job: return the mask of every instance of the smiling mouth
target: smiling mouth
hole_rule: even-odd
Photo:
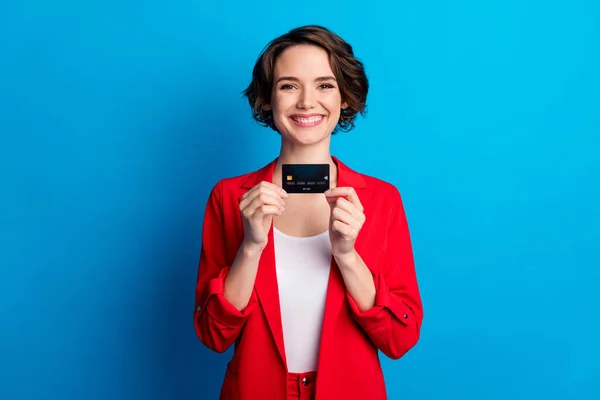
[[[324,118],[324,116],[322,115],[317,115],[305,117],[295,115],[290,117],[290,118],[296,125],[304,127],[309,127],[318,125]]]

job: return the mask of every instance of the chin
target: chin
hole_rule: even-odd
[[[326,131],[324,131],[322,127],[319,129],[312,130],[304,129],[299,130],[295,129],[287,131],[290,132],[289,137],[294,141],[299,142],[303,144],[315,144],[320,142],[327,138],[330,134],[330,132]]]

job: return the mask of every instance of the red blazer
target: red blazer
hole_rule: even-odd
[[[362,313],[345,287],[341,274],[333,257],[327,293],[316,384],[316,399],[377,400],[386,399],[386,390],[377,350],[397,360],[416,344],[419,338],[423,312],[414,266],[409,231],[399,191],[390,183],[354,171],[332,156],[338,167],[338,186],[349,186],[355,189],[363,206],[366,219],[354,247],[371,271],[377,291],[375,306]],[[214,351],[223,352],[235,343],[233,356],[226,369],[220,398],[226,400],[287,399],[287,371],[276,276],[272,226],[268,234],[268,243],[261,256],[254,288],[248,306],[241,312],[223,297],[224,280],[242,242],[244,235],[239,203],[242,195],[261,181],[272,181],[276,159],[256,172],[221,180],[215,185],[208,200],[204,217],[194,316],[195,329],[201,342]]]

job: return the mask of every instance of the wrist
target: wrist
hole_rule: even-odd
[[[251,257],[260,256],[266,246],[266,243],[262,244],[259,244],[251,242],[244,240],[242,243],[242,251],[246,256]]]
[[[352,249],[350,252],[341,254],[333,254],[333,256],[338,266],[342,267],[342,268],[351,266],[356,264],[359,259],[359,256],[355,249]]]

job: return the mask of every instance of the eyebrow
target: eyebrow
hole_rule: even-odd
[[[299,82],[299,79],[295,77],[289,76],[284,76],[277,79],[276,83],[278,83],[285,80],[290,81]],[[315,79],[315,82],[325,81],[329,81],[331,80],[336,81],[336,78],[333,76],[322,76],[324,77],[319,77]]]

